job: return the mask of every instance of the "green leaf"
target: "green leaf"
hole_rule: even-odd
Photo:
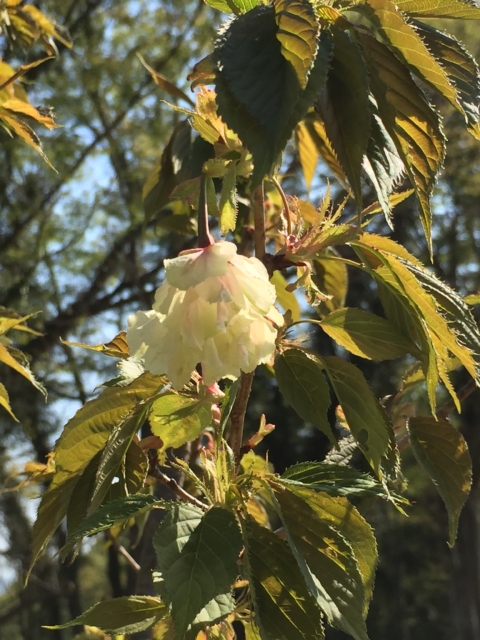
[[[371,120],[371,108],[369,98],[369,84],[368,75],[361,51],[356,43],[343,31],[333,28],[334,53],[330,70],[326,84],[317,102],[316,107],[323,121],[326,133],[348,179],[356,199],[358,210],[362,210],[361,174],[362,162],[370,136]]]
[[[443,18],[466,19],[472,19],[476,20],[480,19],[480,9],[475,2],[468,0],[397,0],[396,3],[400,10],[410,15],[417,17]]]
[[[315,425],[326,435],[332,443],[336,445],[336,439],[333,433],[327,417],[327,413],[331,402],[328,386],[321,369],[317,362],[310,358],[301,351],[296,349],[290,349],[276,357],[274,368],[280,391],[286,402],[299,414],[302,419]]]
[[[227,13],[244,13],[250,10],[255,7],[259,5],[259,0],[205,0],[205,3],[215,9],[223,11]]]
[[[369,68],[371,88],[378,105],[378,111],[384,125],[396,146],[397,151],[405,166],[408,175],[416,191],[420,206],[422,223],[429,247],[431,247],[431,220],[430,195],[443,162],[445,151],[445,140],[440,124],[439,116],[430,105],[404,65],[395,57],[387,47],[369,35],[358,33],[358,39],[362,45]]]
[[[362,12],[368,17],[381,35],[386,41],[397,57],[413,71],[419,78],[438,91],[456,108],[462,109],[458,102],[455,88],[450,82],[448,77],[443,68],[431,54],[414,28],[408,24],[404,16],[394,3],[389,0],[367,0],[366,4],[361,7]]]
[[[275,4],[275,17],[278,27],[276,36],[281,44],[281,52],[284,58],[289,61],[294,69],[301,88],[305,89],[309,75],[317,54],[318,44],[317,38],[319,30],[319,24],[316,19],[311,3],[307,0],[278,0]]]
[[[321,292],[330,296],[330,299],[322,301],[316,309],[320,316],[325,316],[330,312],[344,306],[348,287],[348,271],[344,262],[334,258],[339,257],[333,248],[326,255],[313,260],[313,273],[312,278],[315,284]],[[331,255],[330,260],[328,255]]]
[[[235,607],[231,589],[239,572],[237,562],[242,546],[242,540],[235,516],[222,508],[214,507],[206,513],[190,505],[176,503],[161,524],[154,538],[154,544],[163,581],[159,585],[162,595],[171,605],[171,610],[176,629],[176,639],[180,640],[188,629],[195,631],[205,626],[214,624],[225,618]]]
[[[333,497],[321,492],[317,492],[308,488],[294,487],[290,486],[289,490],[302,499],[315,513],[320,520],[328,523],[339,532],[351,547],[359,569],[365,589],[365,615],[373,592],[375,572],[378,555],[375,537],[372,529],[356,508],[345,497]]]
[[[247,568],[255,614],[255,622],[260,630],[262,640],[323,640],[324,635],[320,611],[306,585],[289,545],[272,532],[249,519],[245,525],[246,539],[246,548],[248,560]]]
[[[56,468],[52,482],[42,497],[32,535],[32,566],[45,548],[49,540],[67,513],[71,496],[79,478],[90,462],[104,447],[114,427],[124,419],[136,404],[157,393],[164,383],[162,378],[146,372],[128,386],[105,389],[97,398],[86,403],[67,424],[56,446]]]
[[[68,536],[62,552],[64,558],[68,552],[76,543],[81,541],[85,537],[93,535],[101,531],[111,528],[113,525],[149,511],[153,508],[165,508],[166,504],[162,501],[156,499],[153,495],[138,494],[136,495],[123,497],[112,501],[102,506],[84,520],[79,528],[74,531]]]
[[[387,452],[389,445],[389,432],[391,428],[379,406],[363,375],[358,368],[342,359],[334,356],[322,357],[326,371],[353,435],[366,458],[378,477],[382,478],[381,465],[381,459]]]
[[[305,89],[302,89],[294,69],[282,54],[280,42],[277,37],[278,30],[274,7],[261,5],[229,23],[219,34],[215,45],[216,75],[216,85],[218,112],[229,128],[236,132],[254,157],[254,172],[251,179],[253,187],[260,183],[264,176],[271,173],[274,165],[296,126],[312,105],[325,81],[330,53],[330,46],[328,38],[320,36],[318,52]]]
[[[286,280],[278,270],[275,270],[269,281],[275,286],[277,302],[278,302],[285,312],[290,311],[292,315],[292,319],[294,322],[299,320],[301,315],[300,307],[297,299],[294,293],[286,290],[288,284]]]
[[[357,640],[368,640],[364,618],[365,598],[363,581],[351,546],[329,523],[319,518],[313,509],[298,495],[276,485],[272,485],[280,510],[280,514],[289,543],[311,592],[315,594],[318,603],[326,615],[330,624],[353,636]]]
[[[354,354],[367,359],[380,360],[394,359],[405,354],[418,352],[416,346],[399,333],[395,326],[387,320],[360,309],[344,308],[332,312],[321,321],[320,326],[330,337],[347,350]]]
[[[67,535],[77,530],[87,515],[88,508],[90,504],[91,498],[94,491],[96,477],[98,468],[103,451],[99,451],[90,461],[79,477],[71,496],[66,514],[67,522]]]
[[[472,306],[480,304],[480,294],[472,294],[465,297],[464,300],[467,304]]]
[[[282,475],[279,481],[287,485],[291,483],[308,485],[308,487],[317,491],[322,491],[333,496],[367,496],[386,497],[385,488],[371,476],[344,465],[321,462],[304,462],[289,467]]]
[[[236,222],[237,212],[236,189],[236,162],[231,161],[227,173],[223,180],[219,206],[220,216],[220,227],[222,235],[226,235],[230,231],[234,231]]]
[[[460,433],[447,420],[435,420],[435,418],[421,416],[410,419],[407,424],[411,444],[416,457],[434,483],[447,508],[449,519],[449,545],[453,546],[455,541],[459,516],[470,490],[472,479],[472,465],[466,442]]]
[[[33,566],[46,547],[51,537],[62,521],[66,514],[71,496],[78,479],[77,476],[72,476],[56,487],[50,486],[42,497],[38,510],[36,519],[33,525],[31,546],[32,550],[31,562],[25,580],[27,582]]]
[[[211,424],[211,402],[203,401],[174,393],[167,392],[153,402],[149,419],[152,432],[163,440],[162,452],[170,447],[177,448],[199,436],[204,429]]]
[[[414,21],[415,30],[421,37],[428,49],[444,69],[449,79],[457,90],[457,98],[465,117],[470,132],[478,139],[480,138],[479,114],[480,94],[480,78],[478,65],[475,60],[455,38],[426,24]]]
[[[107,633],[116,634],[125,634],[136,633],[149,628],[168,614],[168,607],[157,598],[148,596],[124,596],[96,604],[84,613],[73,620],[63,625],[43,627],[47,629],[62,629],[78,625],[86,625],[98,627]]]

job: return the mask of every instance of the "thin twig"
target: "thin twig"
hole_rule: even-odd
[[[141,567],[122,545],[118,543],[118,542],[112,534],[108,529],[105,533],[106,539],[110,542],[113,547],[118,554],[123,556],[129,565],[137,572],[141,571]]]
[[[471,379],[457,392],[458,399],[461,405],[477,388],[475,380]],[[451,399],[443,405],[437,412],[436,416],[440,419],[446,419],[451,412],[455,410],[456,406],[454,401],[455,400]]]
[[[187,492],[178,484],[176,480],[168,476],[161,471],[157,464],[151,464],[148,473],[153,477],[161,482],[165,485],[176,495],[183,501],[191,504],[203,510],[207,510],[208,506]]]
[[[230,437],[230,445],[234,453],[238,465],[240,458],[240,453],[243,442],[243,432],[246,410],[254,375],[254,371],[250,373],[241,373],[240,383],[235,402],[232,409],[230,417],[231,422]]]

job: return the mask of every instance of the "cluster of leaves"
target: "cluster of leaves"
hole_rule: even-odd
[[[34,376],[30,368],[28,359],[22,351],[12,345],[12,341],[8,333],[13,330],[38,336],[40,334],[27,326],[26,321],[35,314],[31,314],[27,316],[21,317],[13,310],[0,307],[0,362],[14,370],[24,377],[37,389],[46,396],[46,392],[44,386]],[[10,415],[13,419],[17,421],[10,404],[8,392],[4,384],[0,382],[0,406],[4,408]]]
[[[50,164],[42,149],[41,141],[28,122],[32,121],[43,125],[52,130],[57,126],[48,110],[34,107],[29,101],[28,96],[20,81],[27,72],[59,54],[54,40],[61,42],[65,47],[71,47],[71,42],[67,33],[52,21],[34,5],[23,5],[23,0],[1,0],[0,5],[0,33],[4,33],[11,47],[18,46],[24,49],[33,47],[36,43],[41,44],[48,56],[30,63],[23,65],[16,71],[9,65],[0,59],[0,125],[11,137],[15,133],[38,152],[46,162]]]
[[[276,256],[267,256],[267,267],[296,267],[298,280],[289,286],[277,270],[273,277],[287,321],[271,371],[286,402],[305,420],[325,433],[334,447],[325,462],[297,464],[279,476],[250,449],[269,432],[264,422],[237,459],[224,438],[239,384],[226,386],[219,425],[212,420],[213,397],[193,383],[176,393],[165,378],[143,371],[141,364],[130,360],[123,335],[95,350],[120,359],[121,376],[111,381],[68,422],[56,446],[52,480],[41,501],[33,533],[33,564],[43,551],[65,517],[68,535],[62,555],[77,551],[84,537],[127,524],[158,508],[164,516],[155,536],[158,598],[133,596],[99,604],[67,625],[92,624],[112,633],[133,633],[155,625],[155,638],[235,638],[233,623],[243,624],[247,639],[324,638],[324,624],[332,625],[359,640],[367,640],[365,620],[372,592],[377,555],[374,534],[357,507],[363,497],[383,497],[402,510],[404,502],[396,493],[401,475],[397,437],[407,437],[415,455],[435,483],[449,510],[450,544],[454,543],[459,515],[471,484],[471,463],[464,439],[447,419],[437,416],[436,388],[442,382],[458,411],[462,407],[448,374],[461,365],[479,385],[480,333],[466,302],[399,245],[343,218],[344,207],[332,208],[328,195],[319,211],[311,204],[286,197],[274,174],[279,158],[294,130],[307,183],[311,181],[319,154],[351,192],[362,215],[383,211],[391,223],[391,207],[411,192],[391,195],[404,171],[417,194],[426,235],[430,239],[430,195],[445,152],[440,119],[413,76],[439,91],[463,113],[469,130],[478,137],[479,76],[475,62],[451,36],[411,20],[424,17],[480,18],[480,9],[461,0],[336,2],[327,5],[301,0],[279,0],[269,5],[253,0],[208,0],[212,7],[238,15],[218,35],[213,55],[197,64],[191,76],[194,86],[214,83],[216,91],[201,86],[195,107],[179,110],[191,120],[179,123],[143,191],[147,218],[167,206],[192,223],[192,210],[204,210],[217,219],[221,233],[242,234],[251,213],[239,215],[239,205],[263,184],[271,202],[266,211],[267,233],[279,250]],[[305,322],[317,324],[336,344],[356,356],[374,360],[405,358],[410,367],[392,406],[385,407],[377,400],[360,370],[344,358],[316,354],[290,338],[291,328]],[[346,307],[347,267],[369,273],[378,290],[385,317]],[[395,417],[404,394],[416,384],[425,384],[431,415],[413,417],[400,424]],[[211,445],[200,450],[196,473],[184,461],[165,457],[166,451],[197,439],[209,432]],[[166,474],[137,434],[147,420],[164,464],[185,475],[189,493]],[[302,319],[293,289],[302,287],[318,312],[317,319]],[[366,171],[377,193],[378,203],[362,211],[361,170]],[[167,503],[153,496],[153,482],[167,483],[180,500]],[[190,100],[163,77],[151,70],[159,87],[184,100]],[[347,465],[357,449],[371,469],[364,474]],[[345,436],[340,439],[326,416],[333,402]]]

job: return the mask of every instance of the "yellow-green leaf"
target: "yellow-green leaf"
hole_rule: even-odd
[[[211,424],[211,403],[207,401],[203,402],[197,399],[180,395],[175,393],[166,393],[153,403],[149,419],[153,434],[159,436],[163,442],[162,451],[170,447],[176,448],[198,437],[205,428]]]
[[[438,173],[442,166],[445,153],[445,139],[441,128],[439,116],[431,106],[405,66],[397,59],[387,47],[369,35],[358,34],[370,71],[370,83],[372,91],[377,101],[379,113],[386,128],[391,137],[406,168],[409,177],[416,191],[421,210],[421,218],[428,244],[431,248],[431,218],[430,198]]]
[[[418,352],[416,346],[397,331],[396,327],[387,320],[360,309],[348,308],[341,308],[329,314],[320,322],[320,326],[330,337],[347,350],[354,354],[367,359],[380,360],[394,359],[405,354]]]
[[[0,404],[10,415],[17,423],[19,421],[14,414],[11,407],[7,390],[4,385],[0,382]]]
[[[434,483],[446,506],[449,517],[449,541],[450,547],[454,544],[456,536],[459,515],[469,494],[472,480],[472,467],[467,445],[461,434],[447,420],[439,420],[429,417],[422,416],[409,419],[407,426],[413,450],[415,455]]]
[[[400,10],[408,14],[416,17],[439,18],[469,19],[480,20],[480,8],[473,2],[469,0],[396,0],[396,4]]]
[[[298,321],[300,318],[300,309],[298,301],[294,293],[286,290],[288,284],[282,274],[277,269],[269,281],[275,286],[277,301],[284,310],[285,311],[291,311],[293,321]]]
[[[281,44],[281,53],[293,66],[301,88],[305,89],[310,71],[316,57],[318,45],[317,38],[319,27],[311,3],[307,0],[278,0],[275,4],[275,17],[278,27],[276,36]]]
[[[232,161],[223,180],[219,206],[220,216],[220,226],[222,235],[226,235],[230,231],[234,231],[236,222],[237,212],[236,189],[236,163]]]

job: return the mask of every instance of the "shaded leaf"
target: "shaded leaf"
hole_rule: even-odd
[[[385,488],[371,476],[345,465],[320,462],[306,462],[296,464],[290,467],[283,473],[279,482],[302,484],[318,491],[322,491],[333,496],[375,496],[386,497]]]
[[[317,426],[329,439],[335,445],[336,439],[333,433],[327,417],[327,413],[331,402],[328,386],[321,369],[317,362],[313,360],[301,351],[296,349],[290,349],[276,357],[274,366],[276,378],[282,395],[285,400],[304,420]]]
[[[407,427],[414,454],[434,483],[447,508],[449,519],[449,545],[453,546],[456,536],[459,515],[469,494],[472,480],[472,473],[471,460],[465,440],[459,432],[447,421],[430,417],[420,416],[408,420]]]
[[[303,576],[287,543],[270,531],[250,519],[245,526],[248,563],[247,567],[255,614],[255,622],[260,630],[262,640],[290,640],[294,638],[300,640],[323,640],[324,635],[320,611],[313,597],[307,588]]]
[[[182,639],[187,629],[197,630],[207,625],[215,624],[227,616],[234,609],[234,602],[231,590],[238,573],[237,561],[242,547],[242,540],[235,517],[229,512],[221,508],[212,508],[206,513],[190,505],[176,504],[161,523],[154,538],[154,544],[163,581],[158,585],[162,594],[171,605],[172,616],[175,623],[177,640]]]
[[[157,500],[154,496],[142,494],[128,496],[114,500],[102,506],[83,521],[80,527],[71,533],[67,539],[62,553],[63,557],[74,545],[85,537],[93,535],[101,531],[111,528],[113,525],[149,511],[153,508],[166,508],[167,505],[161,500]]]
[[[351,635],[357,640],[368,640],[364,618],[365,598],[363,581],[350,545],[328,522],[320,519],[312,508],[297,494],[273,485],[274,493],[280,507],[280,515],[287,535],[287,539],[293,551],[299,567],[311,592],[315,594],[318,603],[326,615],[329,623]]]
[[[340,260],[335,259],[337,255],[334,249],[330,249],[330,253],[333,259],[328,258],[329,253],[313,260],[313,272],[312,279],[321,292],[327,294],[330,298],[322,301],[316,309],[318,313],[322,316],[326,315],[330,312],[344,306],[348,287],[348,272],[345,263]]]
[[[322,358],[326,371],[353,435],[369,463],[379,477],[382,477],[381,466],[381,459],[387,452],[389,444],[389,431],[391,427],[386,420],[384,414],[380,411],[379,406],[363,375],[358,368],[342,359],[334,356]]]
[[[369,99],[369,83],[368,76],[361,52],[356,43],[344,31],[333,29],[334,52],[331,67],[326,84],[316,104],[317,109],[323,121],[327,135],[353,190],[359,211],[363,208],[360,178],[362,163],[370,135],[371,119],[371,109]]]
[[[149,596],[124,596],[96,604],[84,613],[73,620],[63,625],[43,627],[49,629],[62,629],[77,625],[88,625],[98,627],[108,633],[117,634],[136,633],[149,628],[168,614],[168,609],[160,599]]]

